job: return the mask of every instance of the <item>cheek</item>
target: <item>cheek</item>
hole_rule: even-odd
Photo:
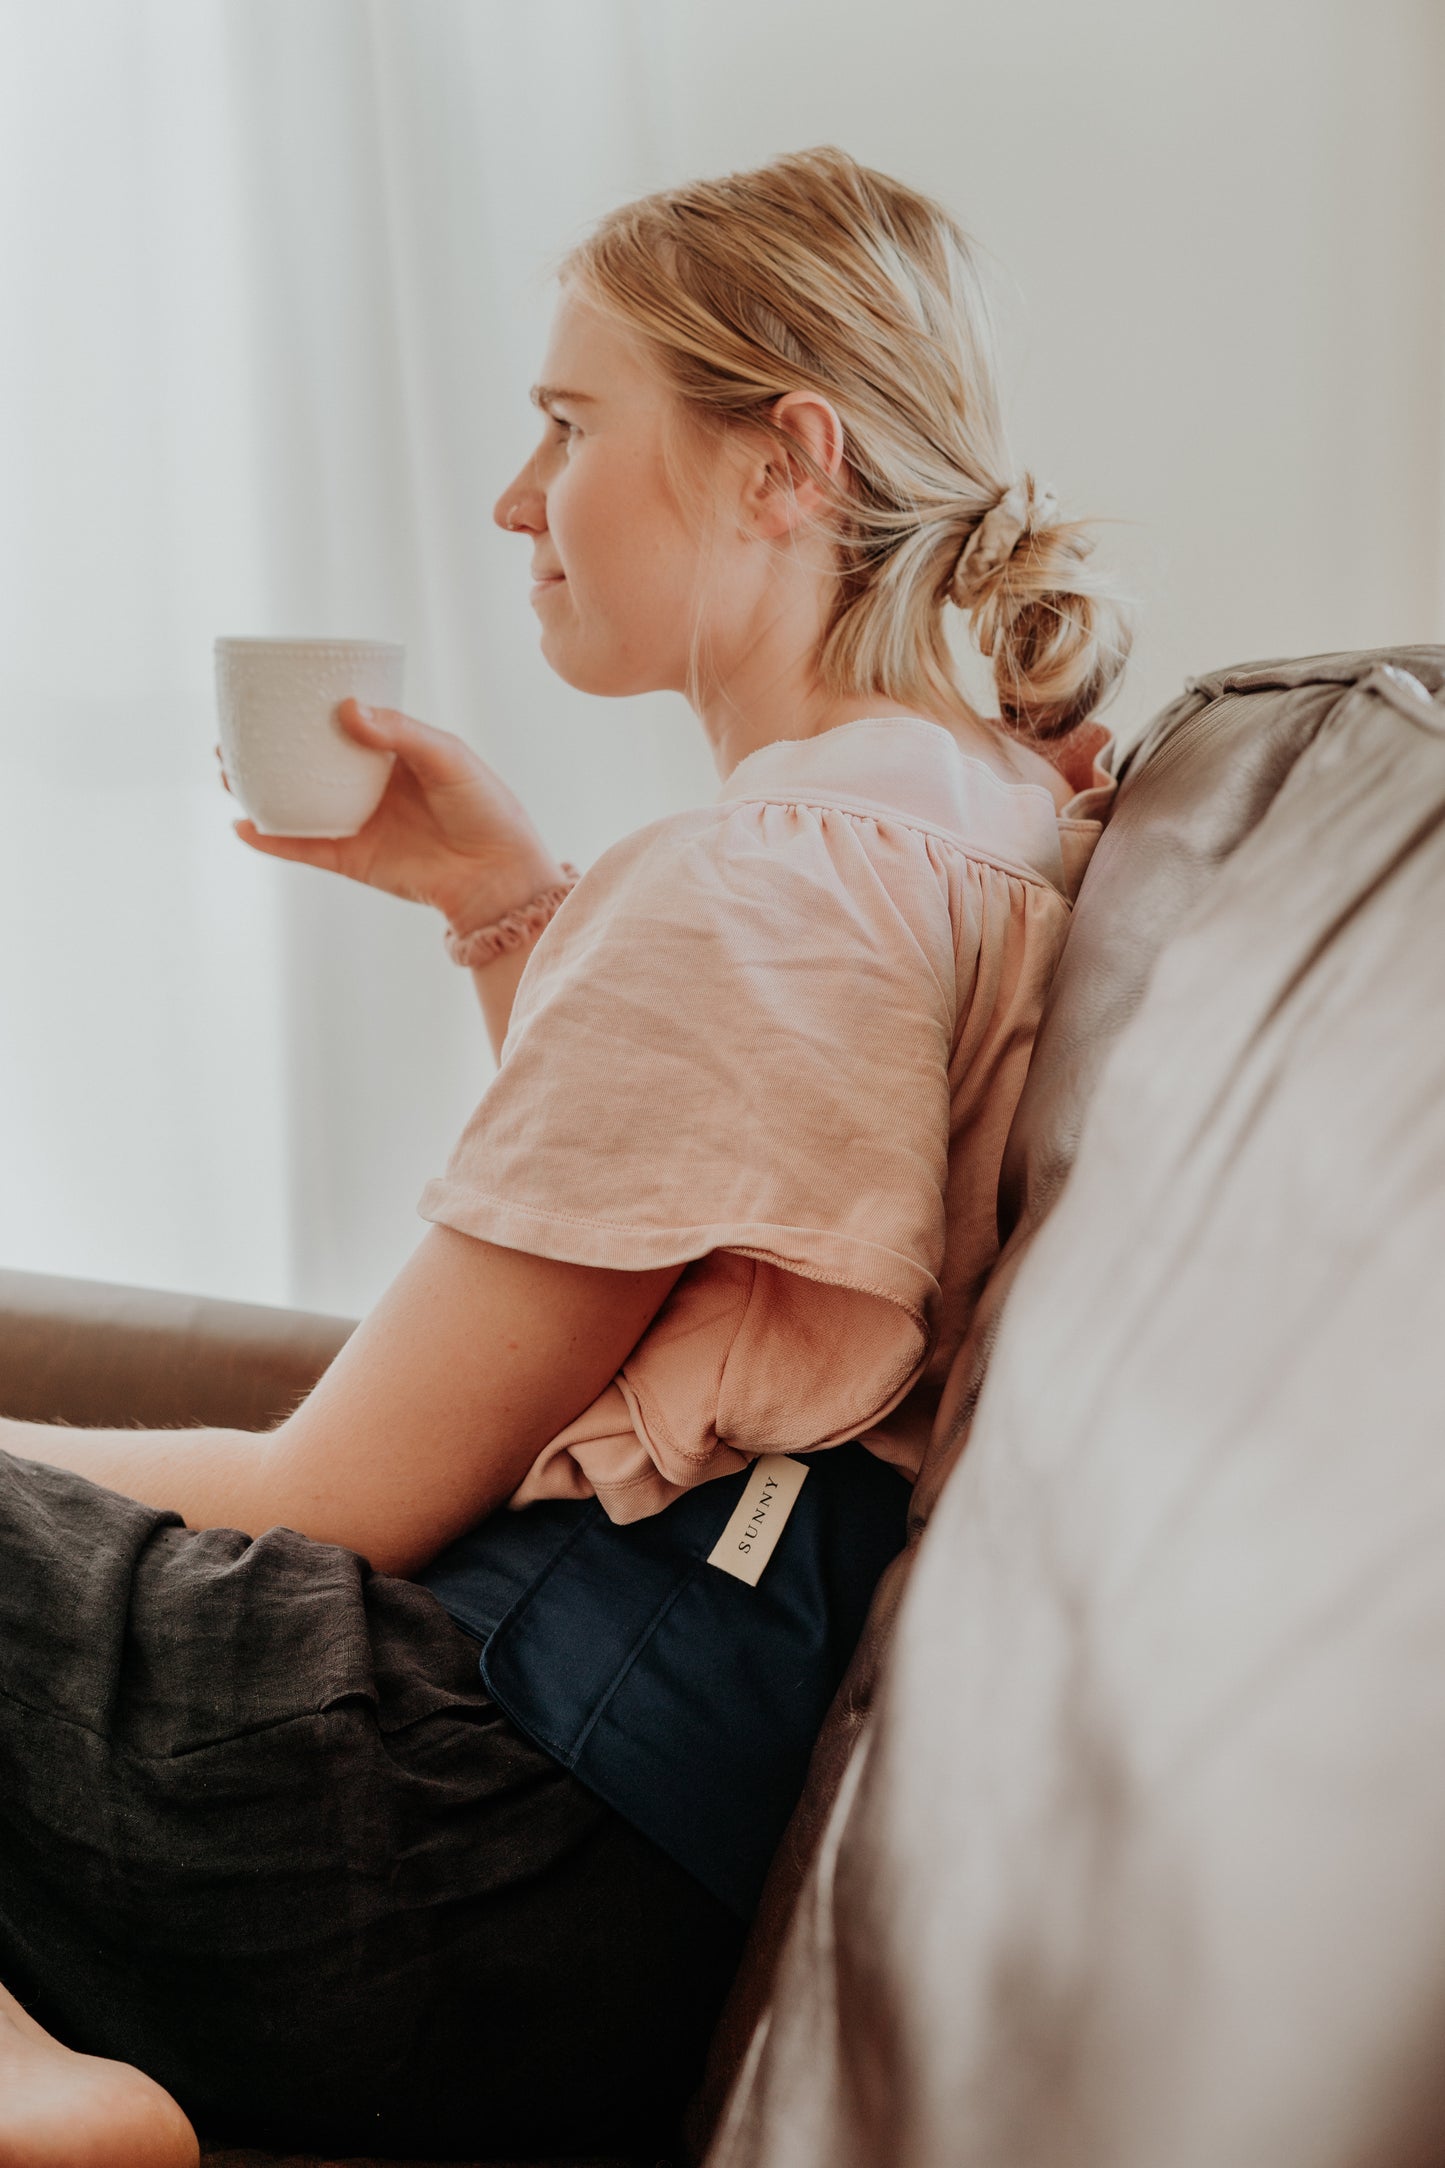
[[[609,532],[616,524],[609,508],[610,493],[605,476],[580,461],[563,469],[553,481],[548,493],[547,522],[568,576],[595,578],[606,566]]]
[[[608,472],[600,461],[587,472],[580,468],[559,479],[548,514],[560,557],[575,570],[576,581],[596,593],[606,593],[623,615],[652,614],[662,601],[677,594],[687,579],[687,543],[665,498],[638,476],[635,468]]]
[[[604,435],[583,438],[549,481],[547,515],[557,557],[572,584],[572,608],[589,616],[594,633],[645,639],[651,644],[674,633],[685,634],[695,613],[700,545],[689,524],[689,512],[675,500],[656,446]]]

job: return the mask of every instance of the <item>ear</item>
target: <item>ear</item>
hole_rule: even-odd
[[[800,461],[773,441],[767,443],[747,487],[747,506],[757,533],[779,535],[803,524],[823,506],[823,492]],[[820,394],[798,392],[783,394],[771,407],[772,422],[805,449],[828,476],[835,478],[843,464],[845,440],[844,427],[834,406]]]

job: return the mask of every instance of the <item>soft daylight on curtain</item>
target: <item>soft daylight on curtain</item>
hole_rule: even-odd
[[[526,455],[535,419],[527,403],[551,305],[545,264],[610,204],[665,183],[829,141],[946,198],[994,259],[1018,454],[1109,529],[1110,554],[1144,604],[1134,662],[1112,725],[1126,741],[1189,674],[1221,660],[1444,636],[1441,166],[1428,8],[1411,0],[1234,0],[1163,16],[1140,0],[1016,11],[918,1],[785,8],[647,0],[0,0],[0,231],[7,285],[0,367],[0,884],[8,933],[0,963],[0,1217],[6,1265],[360,1315],[420,1238],[415,1206],[494,1067],[471,987],[446,959],[433,913],[245,850],[216,775],[212,643],[219,633],[349,634],[406,641],[406,709],[467,737],[521,795],[555,852],[583,865],[624,833],[717,789],[701,738],[677,695],[599,703],[559,682],[537,654],[524,544],[491,525],[494,492]]]

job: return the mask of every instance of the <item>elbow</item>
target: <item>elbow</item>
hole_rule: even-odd
[[[365,1559],[373,1573],[410,1580],[428,1564],[436,1552],[437,1546],[422,1547],[399,1543],[392,1539],[386,1539],[365,1548],[354,1546]]]
[[[394,1509],[394,1499],[368,1497],[365,1484],[355,1483],[345,1490],[315,1481],[314,1471],[296,1465],[294,1435],[275,1435],[269,1467],[257,1486],[259,1493],[249,1524],[255,1531],[279,1525],[311,1541],[345,1550],[360,1558],[371,1572],[407,1579],[420,1570],[443,1545],[426,1540],[429,1531],[409,1530]]]

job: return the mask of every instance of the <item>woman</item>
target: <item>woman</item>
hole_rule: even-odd
[[[450,954],[473,971],[499,1071],[421,1207],[428,1235],[312,1391],[271,1433],[101,1431],[0,1424],[0,1973],[17,1992],[0,2007],[0,2159],[172,2163],[195,2158],[190,2125],[291,2146],[392,2151],[591,2149],[669,2131],[691,2084],[817,1725],[904,1516],[943,1380],[994,1252],[998,1161],[1048,983],[1114,783],[1098,707],[1122,670],[1130,635],[1078,529],[1009,457],[997,403],[987,312],[966,238],[937,204],[827,146],[623,206],[566,258],[537,402],[543,438],[493,513],[528,542],[544,656],[569,684],[603,695],[683,690],[714,750],[718,799],[628,835],[581,877],[555,860],[503,782],[457,738],[399,714],[340,711],[357,740],[397,754],[382,806],[354,839],[244,841],[439,908]],[[979,715],[957,688],[943,618],[952,600],[995,669],[1000,718]]]

